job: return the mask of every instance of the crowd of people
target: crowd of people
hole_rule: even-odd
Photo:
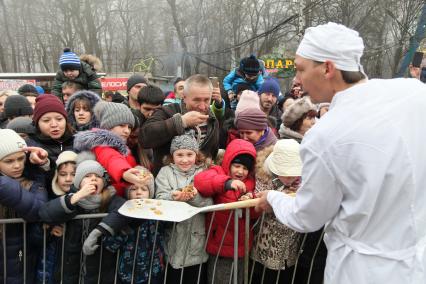
[[[323,283],[327,260],[327,283],[357,283],[346,275],[342,256],[339,272],[329,265],[339,248],[333,247],[333,256],[328,259],[324,236],[332,237],[335,230],[358,225],[362,217],[352,217],[349,207],[344,209],[347,219],[338,220],[339,202],[347,200],[346,186],[358,180],[362,188],[365,160],[380,171],[377,161],[368,158],[377,150],[392,151],[383,145],[358,149],[362,155],[358,157],[351,147],[367,145],[359,132],[358,141],[345,143],[349,130],[332,124],[342,123],[352,110],[343,109],[339,112],[332,94],[367,80],[360,67],[358,47],[363,52],[357,36],[338,26],[328,24],[308,31],[296,54],[297,74],[289,91],[283,92],[277,79],[271,77],[254,54],[242,59],[239,66],[225,77],[222,86],[199,74],[176,79],[173,92],[165,93],[141,75],[132,75],[127,82],[127,97],[114,93],[103,93],[97,74],[99,62],[92,56],[79,57],[68,48],[63,51],[51,95],[31,85],[0,92],[0,195],[1,219],[23,218],[27,224],[7,224],[2,226],[0,277],[7,283],[22,283],[24,275],[27,283],[112,283],[117,275],[118,283],[227,283],[232,278],[234,250],[239,255],[238,280],[242,284],[243,276],[244,239],[248,238],[251,283]],[[147,198],[185,202],[196,207],[259,198],[262,203],[257,207],[268,211],[263,215],[251,208],[249,236],[245,231],[245,213],[238,217],[239,232],[235,232],[232,211],[201,214],[176,224],[127,218],[117,211],[127,200]],[[329,34],[352,38],[355,47],[329,54],[321,56],[311,50],[321,47],[322,37],[331,41]],[[107,213],[104,218],[74,219],[78,214]],[[341,166],[337,169],[330,154],[335,149],[328,145],[334,145]],[[361,98],[357,102],[357,110],[371,109]],[[344,168],[347,179],[337,179],[334,172]],[[353,248],[351,242],[339,235],[351,249],[362,255],[369,253]],[[322,136],[312,129],[317,122],[327,136]],[[371,131],[366,141],[380,139],[380,135]],[[355,129],[366,117],[351,120]],[[47,240],[43,247],[43,232],[47,232]],[[234,248],[234,236],[238,236],[238,247]],[[326,223],[331,220],[336,223],[337,229]],[[323,70],[328,77],[320,82]],[[383,154],[382,160],[394,161]],[[382,186],[368,184],[369,189]],[[340,60],[341,54],[350,54]],[[411,183],[406,177],[402,182]],[[326,142],[332,137],[333,144]]]

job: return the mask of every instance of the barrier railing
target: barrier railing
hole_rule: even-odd
[[[63,280],[67,278],[67,272],[64,266],[68,246],[73,244],[66,244],[67,224],[63,224],[63,233],[60,245],[60,259],[54,263],[56,273],[48,272],[46,267],[49,234],[47,226],[41,226],[43,234],[42,247],[41,251],[36,249],[38,257],[38,264],[33,268],[34,262],[33,251],[31,251],[32,261],[27,263],[28,247],[29,240],[37,239],[35,235],[28,235],[28,225],[34,226],[34,223],[27,223],[22,219],[17,218],[13,219],[0,219],[0,223],[2,230],[3,267],[2,272],[3,283],[8,283],[8,274],[22,271],[22,283],[70,283]],[[225,240],[226,234],[230,228],[232,217],[234,221],[234,232],[233,261],[228,271],[224,271],[223,266],[217,267],[218,260],[223,258],[218,254],[214,256],[209,256],[213,266],[205,269],[207,262],[199,264],[197,276],[193,279],[192,283],[206,283],[204,279],[209,276],[207,283],[225,283],[218,280],[229,274],[228,283],[243,283],[247,284],[268,283],[265,277],[265,266],[260,280],[253,280],[254,269],[256,262],[250,258],[249,236],[256,225],[256,231],[261,233],[265,214],[260,216],[254,225],[250,218],[250,209],[235,209],[228,217],[226,224],[222,224],[225,228],[220,241],[219,251],[221,251]],[[185,263],[186,255],[184,255],[182,267],[179,279],[168,279],[168,270],[172,269],[169,263],[170,259],[166,257],[163,273],[153,281],[153,272],[154,256],[160,235],[159,228],[161,223],[156,220],[148,271],[142,271],[144,266],[138,262],[139,247],[141,232],[141,227],[137,227],[131,271],[131,275],[123,278],[119,273],[121,268],[120,256],[129,252],[118,249],[116,253],[112,253],[115,258],[113,267],[103,267],[105,260],[112,254],[104,246],[103,240],[96,255],[98,264],[96,283],[159,283],[175,283],[184,284]],[[75,244],[80,254],[80,263],[72,263],[79,266],[78,283],[86,283],[85,277],[94,277],[93,273],[88,276],[86,267],[88,260],[81,250],[82,244],[85,236],[82,229],[81,244]],[[100,219],[108,214],[86,214],[76,216],[71,222]],[[216,212],[212,212],[209,224],[205,224],[206,238],[204,245],[204,252],[207,247],[207,241],[212,233],[212,225],[216,216]],[[239,239],[239,230],[244,230],[244,256],[241,260],[238,255]],[[8,246],[11,238],[15,238],[14,245],[18,245],[20,254],[13,256],[8,255]],[[176,223],[166,223],[170,239],[173,240],[176,233]],[[311,283],[310,274],[314,265],[314,259],[319,246],[317,242],[306,283]],[[296,261],[291,282],[286,283],[302,283],[296,281],[296,272],[299,261]],[[143,282],[138,275],[142,272],[147,272],[147,281]],[[239,228],[239,218],[245,218],[244,228]],[[281,271],[277,271],[276,283],[283,283],[280,279]],[[185,254],[189,253],[190,237],[188,243],[179,245],[186,245]],[[13,259],[22,267],[10,267]],[[113,278],[105,279],[104,271],[107,271]],[[16,238],[20,238],[18,234],[22,234],[22,242],[16,244]],[[254,242],[259,241],[260,235],[254,237]],[[301,239],[302,246],[306,240],[306,236]],[[165,242],[165,252],[170,251]],[[192,228],[192,221],[190,221],[189,227]],[[13,237],[7,234],[13,232]],[[93,265],[93,255],[90,261]],[[212,270],[212,273],[207,272]]]

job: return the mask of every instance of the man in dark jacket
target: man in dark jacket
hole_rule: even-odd
[[[219,138],[219,125],[217,120],[210,110],[210,104],[213,88],[209,79],[202,75],[193,75],[185,81],[183,101],[179,104],[170,104],[162,107],[154,112],[154,114],[143,124],[139,137],[139,141],[144,148],[153,148],[154,154],[154,167],[153,172],[156,175],[161,167],[164,156],[170,153],[170,144],[173,137],[181,135],[188,129],[195,129],[196,135],[200,146],[200,150],[206,157],[215,158],[218,150]]]

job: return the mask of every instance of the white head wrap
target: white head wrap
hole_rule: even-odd
[[[321,62],[328,60],[332,61],[335,65],[337,69],[344,71],[360,71],[364,73],[360,60],[364,49],[364,44],[362,39],[357,31],[350,29],[343,25],[330,22],[329,23],[306,29],[304,36],[296,52],[296,54],[304,58]]]

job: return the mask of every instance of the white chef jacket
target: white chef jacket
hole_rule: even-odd
[[[301,147],[301,157],[303,162],[302,185],[295,198],[276,191],[269,192],[268,199],[276,216],[282,223],[299,232],[312,232],[325,225],[325,240],[328,250],[324,284],[344,284],[353,283],[392,284],[425,283],[426,256],[425,252],[426,236],[426,85],[415,79],[393,79],[391,80],[370,80],[337,93],[333,98],[329,111],[318,123],[305,134]]]

